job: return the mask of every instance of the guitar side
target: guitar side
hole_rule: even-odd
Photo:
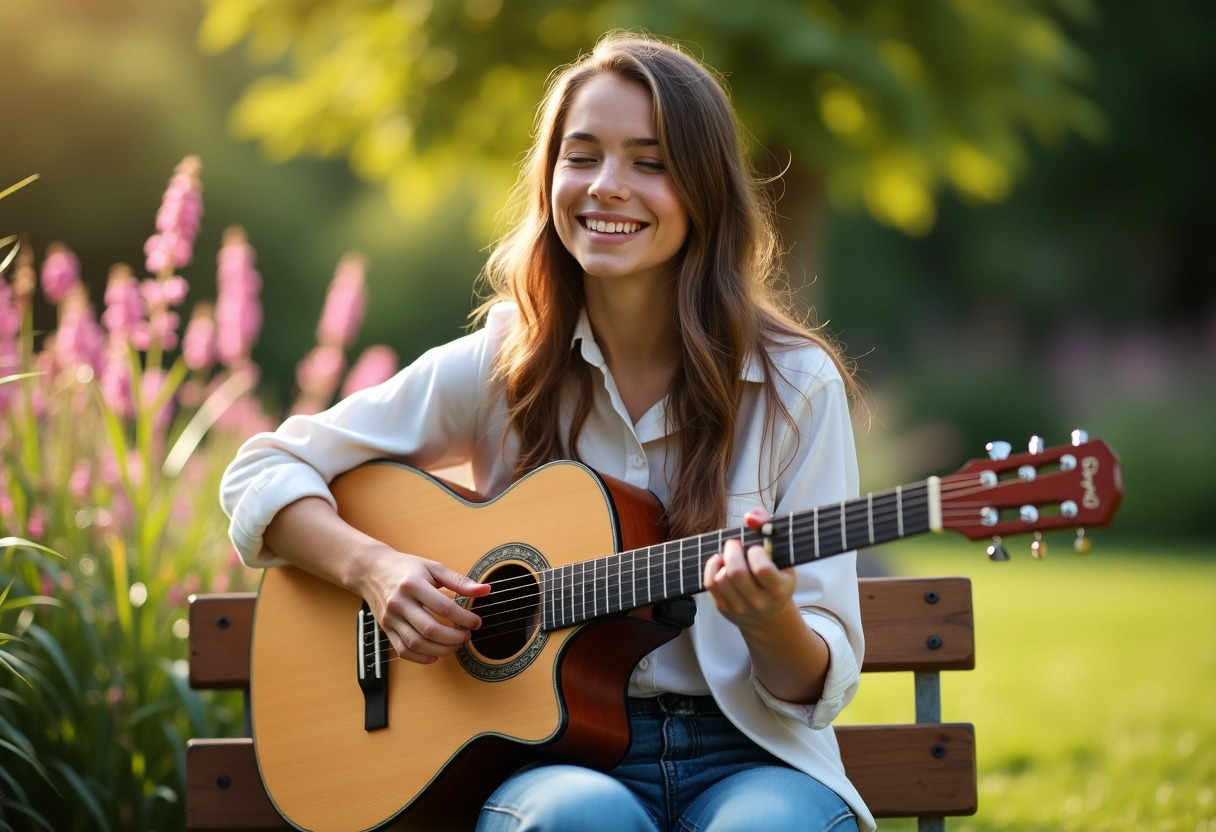
[[[387,661],[388,726],[371,731],[364,729],[364,698],[357,679],[357,620],[361,599],[293,567],[268,569],[259,592],[252,644],[251,710],[258,763],[269,795],[284,818],[302,829],[366,831],[398,818],[400,829],[455,828],[458,814],[473,817],[486,796],[513,768],[537,756],[573,757],[592,764],[609,765],[624,752],[629,732],[623,709],[625,681],[637,660],[676,632],[644,620],[645,613],[549,632],[525,649],[486,660],[487,678],[471,673],[455,655],[426,666],[399,660]],[[497,551],[511,569],[515,543],[540,554],[549,566],[560,566],[663,540],[658,504],[649,494],[603,479],[578,464],[558,463],[538,469],[491,503],[470,502],[421,472],[391,462],[358,467],[331,484],[342,517],[358,529],[404,552],[438,560],[464,575],[484,571],[486,554]]]

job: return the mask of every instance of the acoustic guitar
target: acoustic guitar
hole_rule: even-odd
[[[487,597],[459,600],[481,616],[483,624],[457,653],[426,666],[399,659],[360,598],[291,566],[266,569],[258,595],[252,640],[251,709],[256,758],[268,795],[287,822],[306,830],[367,830],[386,826],[414,830],[470,828],[486,796],[515,769],[533,760],[572,760],[605,769],[628,750],[629,730],[624,705],[628,677],[638,660],[692,623],[689,596],[701,590],[704,564],[731,536],[747,545],[767,540],[777,565],[790,566],[930,531],[953,530],[973,539],[995,538],[989,556],[1002,560],[1001,535],[1108,524],[1122,500],[1119,460],[1105,443],[1074,436],[1074,444],[1010,455],[1006,443],[950,475],[773,519],[764,529],[732,528],[678,540],[665,540],[661,507],[652,495],[569,461],[540,467],[490,502],[397,462],[368,462],[331,483],[342,518],[400,551],[431,558],[494,588]]]

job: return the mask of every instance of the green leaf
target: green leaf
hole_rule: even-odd
[[[46,374],[45,371],[31,371],[0,377],[0,384],[11,383],[25,379],[38,377]],[[0,265],[0,272],[2,272],[7,263]],[[3,245],[5,241],[0,241],[0,245]]]
[[[14,547],[21,548],[31,548],[64,559],[63,555],[43,545],[18,537],[10,536],[8,537],[0,538],[0,549],[10,548]]]
[[[32,768],[45,780],[53,785],[48,774],[34,755],[35,751],[31,748],[29,752],[6,740],[0,738],[0,747],[8,750]]]
[[[94,791],[76,771],[69,765],[62,760],[56,759],[51,764],[55,771],[66,780],[81,805],[87,809],[96,825],[95,828],[108,832],[111,828],[103,810],[102,805]]]
[[[27,633],[27,641],[36,644],[51,660],[61,677],[64,684],[68,686],[73,699],[82,702],[83,694],[72,663],[57,640],[47,631],[36,625],[30,627]]]
[[[10,195],[16,191],[30,184],[40,178],[40,174],[34,174],[0,192],[0,200]]]

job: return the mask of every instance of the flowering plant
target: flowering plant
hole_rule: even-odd
[[[243,439],[274,424],[257,396],[259,373],[251,354],[263,324],[256,256],[242,229],[228,228],[219,251],[215,302],[197,302],[181,336],[180,310],[191,288],[179,271],[190,264],[203,213],[200,161],[189,156],[174,171],[144,250],[147,278],[122,264],[110,268],[99,316],[81,279],[79,259],[61,243],[49,247],[38,271],[28,250],[0,257],[0,613],[17,612],[13,623],[2,618],[0,668],[18,680],[0,704],[0,831],[16,823],[49,830],[181,827],[185,736],[237,734],[241,724],[230,698],[201,696],[186,684],[187,599],[194,592],[252,589],[257,574],[243,567],[228,542],[216,494],[221,473]],[[299,367],[296,412],[317,411],[334,401],[365,304],[364,262],[352,254],[339,265],[318,332],[320,344]],[[396,371],[396,357],[374,347],[346,378],[344,393],[382,381]],[[57,314],[57,327],[39,337],[32,324],[32,301],[38,286]]]

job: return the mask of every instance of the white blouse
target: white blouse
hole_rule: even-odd
[[[326,483],[370,459],[390,457],[430,470],[469,463],[475,490],[490,499],[511,485],[518,440],[508,435],[505,396],[491,376],[496,351],[519,316],[513,304],[501,303],[491,310],[484,328],[428,352],[384,384],[354,394],[322,414],[290,417],[276,432],[255,435],[244,444],[221,482],[221,503],[231,520],[230,537],[240,556],[251,567],[275,566],[284,563],[263,546],[264,531],[279,510],[301,498],[317,495],[337,507]],[[812,704],[787,703],[772,696],[752,674],[749,655],[738,629],[719,613],[707,592],[696,596],[697,611],[694,626],[641,660],[630,679],[629,694],[643,696],[666,691],[696,695],[711,694],[731,720],[761,746],[832,788],[852,806],[862,830],[874,828],[872,817],[844,774],[831,722],[857,691],[863,647],[854,553],[798,566],[795,598],[806,624],[827,642],[831,659],[822,699]],[[779,373],[777,392],[797,427],[794,431],[780,415],[768,425],[761,364],[753,358],[744,367],[745,388],[734,455],[728,474],[727,525],[740,526],[746,511],[761,504],[776,516],[851,499],[858,494],[858,472],[846,394],[839,372],[823,350],[809,343],[772,354]],[[674,478],[678,443],[666,424],[664,399],[632,423],[584,312],[571,343],[595,370],[593,405],[578,440],[578,458],[593,469],[649,491],[665,502]],[[562,419],[568,423],[575,402],[564,401]]]

